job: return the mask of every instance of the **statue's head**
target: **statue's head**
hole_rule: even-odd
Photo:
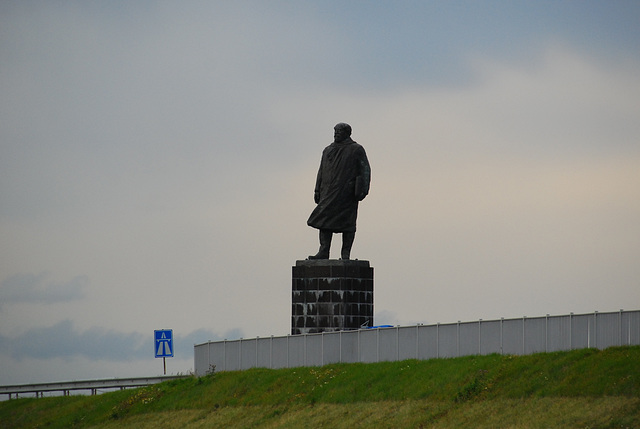
[[[334,141],[339,142],[344,140],[350,136],[352,132],[352,129],[350,125],[345,123],[338,123],[334,128]]]

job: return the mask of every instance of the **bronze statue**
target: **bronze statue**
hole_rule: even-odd
[[[334,142],[324,149],[317,177],[314,195],[314,199],[317,205],[307,221],[308,225],[319,230],[320,249],[317,254],[309,257],[309,259],[329,259],[329,253],[333,233],[342,233],[341,259],[349,260],[351,249],[355,237],[358,203],[366,197],[369,191],[370,183],[370,166],[364,148],[351,139],[351,126],[345,123],[339,123],[334,128]]]

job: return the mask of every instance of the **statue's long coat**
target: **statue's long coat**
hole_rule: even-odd
[[[358,204],[368,194],[370,183],[370,166],[364,148],[349,138],[339,142],[335,142],[324,149],[317,177],[314,196],[317,204],[306,223],[310,226],[318,229],[336,232],[355,232]]]

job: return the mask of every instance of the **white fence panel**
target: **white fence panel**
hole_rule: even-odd
[[[509,320],[504,320],[502,328],[503,342],[503,354],[507,354],[518,355],[523,354],[524,346],[523,348],[524,323],[524,319],[513,319]]]
[[[322,352],[323,357],[322,361],[322,365],[341,362],[341,335],[330,335],[322,334],[323,347]]]
[[[627,341],[623,343],[626,345],[640,344],[640,311],[636,312],[627,312],[623,313],[623,337]]]
[[[458,356],[458,324],[446,325],[448,324],[439,325],[438,334],[438,358],[449,358]]]
[[[480,353],[480,336],[479,323],[477,322],[458,323],[459,334],[456,357],[457,356],[476,355]]]
[[[597,313],[594,314],[595,336],[595,343],[594,347],[599,348],[603,348],[621,345],[621,313]]]
[[[291,367],[289,363],[288,354],[289,337],[273,337],[272,350],[271,368],[284,368]]]
[[[377,361],[394,361],[398,360],[398,332],[397,328],[385,328],[381,329],[377,329],[378,335],[378,354]]]
[[[222,342],[214,342],[209,344],[209,363],[216,365],[215,369],[219,371],[224,371],[228,369],[224,365],[225,361],[226,343]],[[210,364],[204,365],[204,370],[202,373],[198,372],[196,373],[201,374],[206,373],[210,368]]]
[[[306,336],[305,361],[305,366],[319,366],[323,365],[323,333],[317,334],[311,334]]]
[[[245,340],[240,340],[240,368],[245,369],[252,368],[257,366],[258,349],[257,348],[257,339],[249,339]]]
[[[397,360],[417,359],[418,353],[418,326],[413,327],[405,327],[397,328],[398,344]]]
[[[257,339],[257,362],[255,366],[265,368],[271,368],[272,339],[273,337],[269,338],[261,338]]]
[[[207,343],[202,346],[194,348],[194,370],[196,374],[206,374],[208,370],[208,363],[210,359],[209,355],[212,344],[211,343]]]
[[[240,340],[235,341],[227,341],[226,346],[224,350],[224,363],[223,367],[228,371],[239,370],[241,369],[240,362]]]
[[[548,332],[547,339],[547,351],[549,352],[565,350],[571,349],[571,316],[559,316],[557,317],[549,317],[547,323],[547,328]]]
[[[347,362],[351,363],[360,362],[360,358],[359,341],[360,331],[339,331],[340,345],[340,350],[341,362]]]
[[[374,329],[370,330],[358,330],[359,338],[359,357],[358,361],[367,363],[378,362],[378,336],[381,329]]]
[[[306,365],[305,356],[306,340],[307,342],[307,335],[302,335],[298,336],[288,336],[288,367],[297,367]]]
[[[431,359],[439,357],[438,352],[438,337],[439,325],[421,325],[417,327],[418,331],[418,354],[417,359]]]
[[[496,353],[502,353],[502,321],[479,321],[480,341],[480,355],[486,355]]]
[[[590,332],[592,328],[590,318],[591,320],[592,315],[572,315],[571,320],[571,349],[582,349],[591,347]]]
[[[546,351],[546,318],[527,318],[523,319],[524,329],[523,339],[524,343],[523,350],[524,350],[523,354],[532,354]]]

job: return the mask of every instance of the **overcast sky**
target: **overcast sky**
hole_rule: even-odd
[[[313,187],[322,149],[332,141],[335,123],[350,122],[354,139],[366,148],[372,170],[371,194],[361,203],[352,258],[369,260],[375,271],[375,323],[405,325],[640,308],[640,4],[636,1],[321,1],[2,1],[0,9],[0,384],[154,375],[162,374],[162,361],[153,357],[153,330],[171,328],[176,338],[176,357],[166,361],[170,374],[193,369],[193,343],[290,333],[292,265],[318,251],[317,231],[305,225],[313,206]]]

